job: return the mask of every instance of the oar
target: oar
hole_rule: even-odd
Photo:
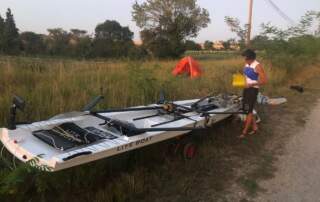
[[[213,93],[210,94],[200,99],[196,102],[191,105],[192,108],[196,108],[198,104],[208,98],[213,96]]]
[[[93,109],[100,101],[104,99],[105,98],[101,95],[100,95],[96,97],[87,104],[82,110],[83,112],[86,111],[91,111],[91,109]]]
[[[320,90],[319,88],[314,88],[304,87],[300,85],[292,85],[291,84],[290,89],[300,92],[298,93],[302,93],[306,90],[318,90],[316,91]]]
[[[202,130],[207,128],[204,127],[177,127],[173,128],[137,128],[136,131],[139,132],[149,132],[166,131],[187,131]]]
[[[114,109],[105,110],[93,111],[93,113],[105,113],[120,112],[138,111],[156,110],[163,109],[164,109],[163,106],[156,106],[152,107],[140,107],[130,108]]]
[[[304,92],[304,88],[302,86],[296,85],[292,85],[291,84],[290,89],[300,92],[298,93],[303,93]]]
[[[234,111],[232,112],[202,112],[201,116],[209,115],[214,114],[231,114],[229,115],[236,114],[247,114],[247,112],[243,111]]]
[[[181,127],[163,128],[136,128],[135,126],[131,125],[128,124],[121,121],[112,119],[108,117],[103,116],[95,113],[90,113],[95,116],[97,116],[96,117],[106,121],[107,122],[112,123],[121,127],[125,128],[130,132],[135,134],[140,133],[147,132],[166,131],[188,131],[204,129],[206,128],[202,127]]]

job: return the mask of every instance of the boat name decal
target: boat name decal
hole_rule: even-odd
[[[123,145],[117,147],[117,151],[123,151],[131,149],[129,148],[140,146],[148,142],[153,138],[151,137],[146,137],[146,138],[138,140],[134,142],[131,142],[127,144]]]

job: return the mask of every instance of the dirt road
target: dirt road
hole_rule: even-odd
[[[285,201],[296,202],[313,202],[320,201],[320,101],[318,101],[316,106],[308,117],[304,128],[299,131],[290,138],[284,149],[284,155],[280,156],[277,162],[277,170],[274,174],[274,178],[261,182],[260,186],[267,191],[260,194],[254,201],[287,202]]]

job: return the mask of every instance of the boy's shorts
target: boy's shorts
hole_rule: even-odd
[[[252,113],[256,102],[257,101],[257,97],[259,90],[258,88],[251,87],[249,88],[245,88],[243,91],[243,110],[248,113]]]

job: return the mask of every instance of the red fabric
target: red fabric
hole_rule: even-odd
[[[188,56],[183,58],[178,62],[178,63],[172,72],[173,75],[176,76],[181,74],[186,73],[192,78],[195,78],[201,76],[201,72],[200,67],[197,61],[192,58],[193,57]]]

